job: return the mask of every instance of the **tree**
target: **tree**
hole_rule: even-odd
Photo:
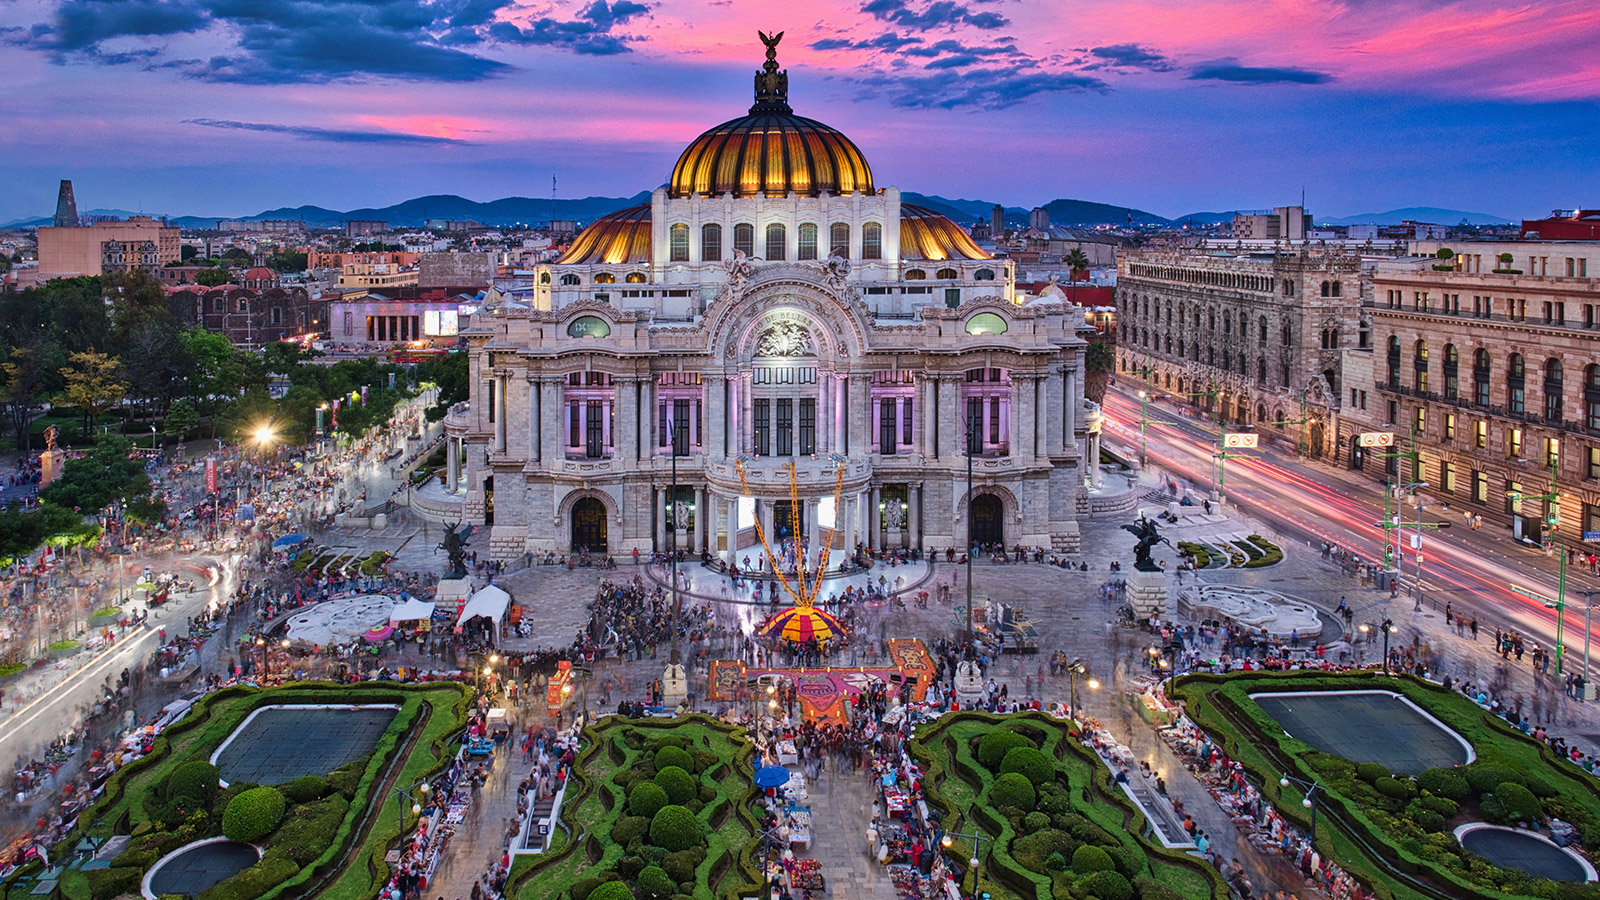
[[[50,373],[55,373],[59,350],[53,342],[42,342],[34,347],[12,346],[7,361],[0,363],[0,376],[5,380],[0,389],[0,401],[6,404],[16,438],[16,445],[25,456],[31,456],[31,433],[32,409],[42,401]]]
[[[1103,403],[1111,375],[1115,366],[1115,355],[1110,342],[1102,338],[1091,340],[1085,353],[1085,372],[1084,397],[1098,404]]]
[[[271,267],[275,270],[282,273],[297,272],[302,272],[306,270],[309,256],[304,251],[294,250],[283,250],[274,255],[270,263]]]
[[[439,391],[436,403],[424,412],[429,422],[441,420],[452,405],[468,399],[468,358],[466,353],[453,352],[419,365],[417,374],[419,382],[430,382],[437,385]]]
[[[213,436],[215,436],[215,417],[222,408],[237,398],[245,371],[232,344],[225,335],[196,328],[183,332],[181,339],[189,366],[185,377],[185,392],[202,415],[213,419]]]
[[[82,411],[86,433],[92,430],[102,412],[120,403],[127,395],[129,385],[119,377],[119,360],[91,349],[69,355],[69,365],[59,369],[64,381],[64,393],[66,401]]]
[[[1071,270],[1074,280],[1078,279],[1079,273],[1086,271],[1090,266],[1090,262],[1081,246],[1076,246],[1064,256],[1064,262]]]
[[[180,251],[180,264],[187,264],[199,256],[199,252],[197,248],[191,245],[186,244],[181,246]]]
[[[230,247],[223,252],[221,258],[225,263],[235,265],[246,265],[251,262],[251,258],[248,252],[239,247]]]
[[[184,398],[176,401],[170,406],[164,423],[166,432],[180,440],[201,421],[201,416],[195,405],[191,400]],[[216,429],[213,423],[213,436]]]
[[[145,401],[152,414],[163,412],[179,394],[191,366],[181,332],[173,319],[167,318],[151,318],[130,333],[122,357],[124,368],[132,387],[134,396]]]
[[[130,456],[132,443],[128,438],[113,435],[100,442],[89,455],[67,461],[59,478],[38,493],[41,500],[85,515],[94,513],[119,500],[127,502],[130,515],[148,521],[158,518],[164,510],[164,502],[152,495],[151,481],[146,474],[143,460]]]
[[[195,274],[195,284],[208,287],[215,287],[227,284],[230,280],[230,275],[228,269],[220,267],[203,270]]]

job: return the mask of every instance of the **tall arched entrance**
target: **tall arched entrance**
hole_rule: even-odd
[[[979,494],[972,499],[971,506],[973,541],[980,544],[1004,544],[1003,519],[1003,506],[1000,498],[992,494]]]
[[[571,550],[576,553],[587,549],[590,553],[606,553],[608,540],[606,508],[601,501],[593,497],[585,497],[578,500],[573,506],[571,516]]]
[[[1310,458],[1317,459],[1322,458],[1325,438],[1325,431],[1322,421],[1313,421],[1310,426],[1310,434],[1307,449],[1307,454]]]

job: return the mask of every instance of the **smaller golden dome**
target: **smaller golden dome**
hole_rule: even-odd
[[[900,254],[903,260],[940,261],[954,259],[984,260],[993,258],[977,246],[966,231],[948,218],[930,209],[916,205],[903,203],[901,207]]]
[[[645,204],[614,212],[598,219],[582,231],[557,261],[558,264],[621,265],[638,263],[647,265],[651,260],[652,230],[651,206]]]

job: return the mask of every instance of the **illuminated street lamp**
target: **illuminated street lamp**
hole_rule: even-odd
[[[1317,813],[1318,805],[1316,801],[1318,793],[1323,787],[1319,783],[1306,781],[1284,773],[1279,781],[1280,788],[1288,788],[1292,783],[1304,789],[1304,796],[1300,804],[1311,811],[1310,839],[1314,845],[1316,834]]]

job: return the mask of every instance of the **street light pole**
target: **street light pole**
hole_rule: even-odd
[[[1395,629],[1391,619],[1385,618],[1379,627],[1383,633],[1384,650],[1383,653],[1383,671],[1386,676],[1390,674],[1389,657],[1389,646],[1390,634]]]
[[[1585,608],[1584,659],[1583,663],[1584,699],[1589,699],[1588,695],[1591,690],[1589,686],[1590,640],[1591,615],[1594,607],[1593,597],[1600,594],[1600,590],[1576,591],[1573,592],[1584,598]]]
[[[974,447],[976,436],[976,421],[969,411],[967,426],[967,475],[966,498],[967,536],[966,545],[966,638],[968,659],[975,658],[976,654],[973,645],[974,615],[973,610],[973,564],[975,532],[973,510],[973,467]]]
[[[1323,787],[1317,782],[1308,782],[1284,773],[1279,780],[1280,787],[1288,788],[1292,782],[1305,790],[1305,795],[1302,801],[1302,806],[1311,810],[1310,840],[1315,844],[1318,805],[1316,801],[1317,794]]]
[[[677,479],[678,438],[680,426],[675,417],[669,416],[669,439],[671,443],[671,500],[668,507],[671,513],[668,536],[672,586],[672,638],[670,662],[674,665],[680,664],[679,641],[679,611],[680,601],[676,546],[677,523],[679,514],[678,505],[679,501]]]

